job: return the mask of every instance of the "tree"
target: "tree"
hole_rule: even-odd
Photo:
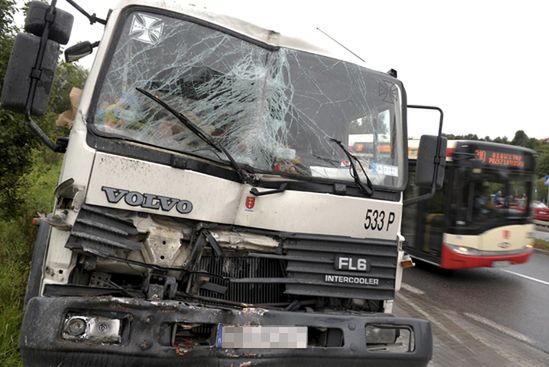
[[[58,66],[52,87],[49,105],[50,110],[58,114],[70,109],[69,93],[73,85],[82,89],[88,74],[87,71],[76,64],[62,62]]]
[[[478,136],[475,134],[458,135],[450,134],[442,134],[449,140],[479,140]]]
[[[14,216],[21,203],[20,190],[17,189],[19,179],[28,171],[31,161],[31,153],[34,148],[43,147],[25,124],[25,117],[21,114],[0,107],[0,168],[0,218]],[[56,132],[54,122],[58,114],[66,109],[70,103],[68,97],[69,90],[74,85],[82,87],[87,76],[87,72],[78,66],[61,63],[57,70],[52,88],[52,92],[47,114],[35,120],[50,136]],[[4,78],[16,34],[18,30],[13,23],[13,15],[16,9],[14,0],[0,0],[0,86],[3,85]],[[56,135],[67,134],[62,131],[57,131]]]
[[[541,144],[539,140],[535,138],[530,138],[526,146],[529,148],[536,150],[539,148],[540,144]]]
[[[545,175],[549,175],[549,144],[540,144],[536,150],[537,154],[536,173],[539,177],[544,177]]]
[[[498,137],[500,136],[496,137],[493,141],[497,143],[505,144],[509,144],[508,138],[506,136],[502,137]]]
[[[511,142],[512,145],[527,147],[529,142],[529,139],[525,132],[523,130],[520,130],[516,131],[515,135]]]
[[[0,187],[0,215],[14,211],[17,207],[16,192],[16,184],[18,179],[25,171],[29,164],[30,154],[30,149],[35,145],[30,132],[21,125],[19,121],[23,119],[22,115],[7,110],[0,107],[0,147]],[[3,84],[3,82],[12,47],[17,29],[13,23],[13,15],[15,12],[15,1],[7,0],[0,0],[0,83]]]

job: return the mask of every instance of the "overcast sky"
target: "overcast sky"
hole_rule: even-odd
[[[291,29],[303,27],[320,28],[362,57],[372,69],[384,71],[394,68],[406,87],[409,104],[427,104],[440,106],[445,112],[444,132],[454,134],[474,133],[481,137],[514,136],[515,130],[523,129],[529,137],[549,138],[548,96],[549,69],[549,2],[541,0],[502,1],[488,0],[433,1],[423,0],[364,0],[310,1],[288,0],[265,1],[253,0],[191,0],[192,3],[209,4],[216,8],[225,8],[233,15],[239,15],[258,24],[265,22],[272,27],[279,25],[279,29]],[[92,26],[64,0],[58,0],[58,6],[75,14],[75,24],[69,45],[84,40],[95,41],[100,39],[103,27],[98,24]],[[412,135],[427,132],[419,126],[430,126],[435,131],[436,117],[410,113],[409,130]],[[76,1],[88,11],[104,17],[117,0]],[[87,67],[93,62],[93,56],[89,56],[81,63]],[[18,25],[23,22],[18,16]]]

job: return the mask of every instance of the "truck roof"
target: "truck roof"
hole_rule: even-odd
[[[294,34],[295,30],[284,32],[270,28],[278,24],[280,28],[284,27],[283,19],[271,19],[268,24],[260,25],[252,23],[240,17],[237,6],[227,9],[214,8],[216,4],[208,4],[196,1],[191,2],[178,0],[121,0],[114,10],[120,10],[129,6],[145,6],[179,13],[235,32],[262,43],[275,47],[281,47],[295,49],[322,55],[346,61],[366,67],[363,62],[318,30],[312,24],[308,27],[302,23],[299,29],[299,36]]]

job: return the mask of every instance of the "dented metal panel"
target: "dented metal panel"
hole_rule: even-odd
[[[239,183],[191,171],[176,169],[171,167],[144,161],[102,153],[97,153],[90,179],[86,202],[90,204],[163,215],[221,223],[232,223],[242,188]],[[191,211],[178,211],[177,204],[180,201],[188,202],[193,206]],[[104,188],[111,188],[124,191],[112,192],[113,197],[109,197],[109,190]],[[148,202],[145,194],[149,194],[155,197]],[[161,199],[167,204],[162,207]]]
[[[247,362],[267,366],[341,365],[352,366],[426,366],[432,355],[432,342],[430,324],[423,320],[394,317],[382,314],[349,312],[324,314],[313,312],[291,312],[258,308],[231,309],[227,308],[204,307],[198,304],[173,301],[148,302],[144,300],[112,297],[44,297],[32,299],[29,303],[29,311],[24,315],[23,328],[25,337],[21,339],[21,349],[24,361],[27,365],[116,366],[209,366],[232,366]],[[288,325],[312,328],[336,328],[342,331],[343,345],[329,348],[320,348],[307,344],[306,348],[293,350],[268,348],[254,350],[216,347],[215,335],[205,346],[190,341],[185,344],[171,345],[171,328],[165,326],[175,325],[183,322],[188,324],[209,325],[251,325],[274,326]],[[86,353],[82,352],[83,343],[60,340],[58,330],[63,327],[66,309],[75,310],[86,310],[91,313],[106,312],[129,322],[123,323],[122,345],[104,344],[86,344]],[[416,342],[414,350],[394,353],[367,349],[366,325],[383,325],[387,327],[406,328],[413,331]],[[43,317],[44,313],[52,314],[47,318]],[[158,332],[151,335],[151,329]],[[37,323],[43,327],[36,328]]]
[[[130,220],[125,220],[108,209],[87,205],[83,205],[77,217],[69,238],[66,247],[75,250],[83,251],[102,256],[117,256],[117,250],[129,252],[141,249],[143,243],[135,238],[140,234]]]
[[[347,236],[357,238],[374,238],[394,240],[400,228],[402,208],[401,203],[357,197],[288,190],[278,194],[255,197],[252,206],[249,201],[251,186],[189,170],[184,170],[140,160],[103,153],[97,153],[86,197],[86,204],[122,209],[223,224],[234,224],[239,226],[287,232]],[[193,211],[183,213],[177,210],[178,201],[191,202]],[[374,227],[373,217],[370,226],[365,225],[369,222],[366,218],[369,211],[379,217]],[[119,200],[109,200],[109,193],[104,187],[120,189],[111,194]],[[171,207],[162,208],[159,197],[163,197]],[[152,198],[149,203],[147,197]]]

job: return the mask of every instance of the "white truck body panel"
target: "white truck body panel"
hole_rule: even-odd
[[[287,232],[347,236],[357,238],[373,238],[396,240],[399,231],[401,218],[401,203],[366,198],[287,190],[281,193],[255,197],[249,193],[252,186],[192,171],[178,169],[159,164],[98,152],[96,156],[86,198],[86,203],[96,205],[205,221]],[[193,210],[184,214],[177,211],[175,207],[168,211],[162,211],[129,204],[122,198],[117,203],[109,202],[103,187],[121,189],[142,194],[148,194],[191,201]],[[367,209],[374,209],[385,212],[383,225],[379,224],[380,230],[366,229],[364,225]],[[255,201],[252,208],[245,207],[249,197]],[[394,213],[393,221],[389,223],[389,213]]]

